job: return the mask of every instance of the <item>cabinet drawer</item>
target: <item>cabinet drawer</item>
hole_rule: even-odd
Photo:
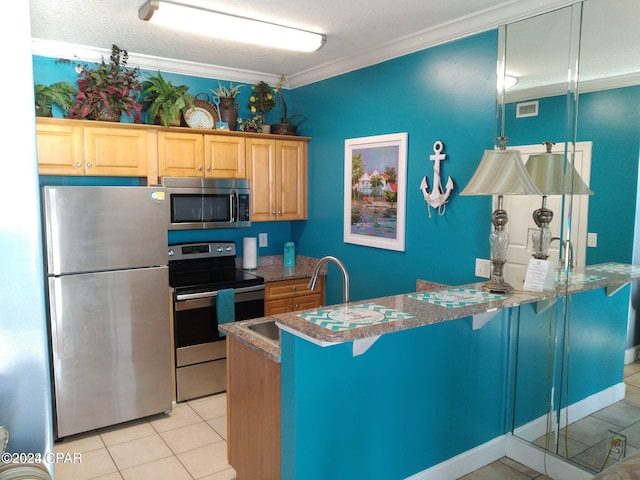
[[[296,279],[272,282],[267,282],[265,286],[265,300],[277,299],[289,297],[293,295],[304,295],[312,293],[316,293],[308,289],[307,286],[310,279],[308,278],[299,278],[301,279]]]

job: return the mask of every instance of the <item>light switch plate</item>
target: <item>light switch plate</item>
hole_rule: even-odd
[[[266,233],[259,233],[259,247],[267,247],[268,245],[268,234]]]
[[[476,258],[475,269],[475,276],[483,278],[491,278],[491,272],[490,274],[491,265],[490,260]]]
[[[597,233],[588,233],[587,236],[587,247],[593,247],[593,248],[597,247]]]

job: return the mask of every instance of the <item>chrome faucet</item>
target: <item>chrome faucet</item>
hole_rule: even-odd
[[[568,250],[568,255],[566,252],[562,252],[561,253],[560,261],[564,263],[565,263],[565,267],[572,269],[574,268],[574,251],[572,243],[569,238],[565,242],[561,242],[560,237],[552,237],[549,244],[551,244],[554,240],[558,240],[558,241],[565,250]],[[563,262],[562,257],[563,253],[565,254],[564,262]]]
[[[342,273],[343,281],[343,303],[349,303],[349,278],[348,273],[344,265],[340,260],[335,257],[331,256],[325,256],[320,259],[316,264],[307,288],[311,290],[315,290],[321,266],[330,262],[336,264],[340,269]]]

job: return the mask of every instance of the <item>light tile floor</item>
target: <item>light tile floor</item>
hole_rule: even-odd
[[[69,437],[55,444],[54,451],[62,453],[82,453],[82,463],[59,463],[55,465],[55,480],[87,480],[91,479],[110,480],[190,480],[194,479],[213,480],[232,480],[236,478],[235,471],[227,464],[226,421],[226,394],[220,394],[175,405],[170,415],[161,414]]]
[[[559,455],[570,459],[575,463],[594,472],[599,472],[619,460],[609,455],[608,431],[618,432],[626,437],[626,456],[640,450],[640,361],[624,366],[625,399],[596,412],[591,415],[571,424],[568,429],[561,430],[560,435]],[[544,447],[546,437],[542,437],[533,442]]]
[[[169,415],[160,414],[142,419],[69,437],[55,444],[55,452],[82,453],[82,463],[55,464],[56,480],[194,480],[235,480],[235,471],[227,464],[226,439],[226,393],[177,404]],[[569,455],[575,462],[596,471],[600,469],[606,454],[601,444],[606,440],[606,430],[613,428],[627,436],[627,454],[640,448],[640,361],[625,367],[626,399],[569,426],[568,444]],[[505,457],[463,477],[463,480],[540,480],[547,477]]]

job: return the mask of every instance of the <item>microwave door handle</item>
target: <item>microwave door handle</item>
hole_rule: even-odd
[[[235,191],[231,196],[232,200],[230,204],[230,221],[233,223],[237,221],[237,195]]]

